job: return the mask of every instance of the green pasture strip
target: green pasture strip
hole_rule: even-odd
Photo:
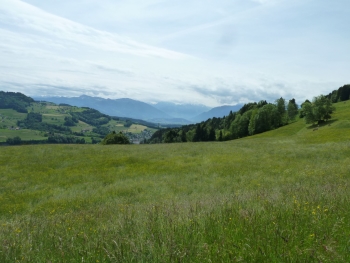
[[[138,134],[145,130],[146,129],[150,130],[154,132],[157,130],[149,128],[146,126],[138,124],[133,124],[129,127],[126,127],[124,126],[125,122],[112,120],[107,124],[106,125],[102,125],[108,127],[110,131],[121,132],[128,132]]]
[[[0,127],[1,127],[5,126],[6,128],[14,126],[15,127],[17,127],[17,122],[18,120],[22,120],[26,118],[27,114],[23,113],[20,113],[14,110],[10,109],[0,109]]]
[[[64,118],[69,115],[53,114],[43,114],[42,117],[42,121],[50,124],[61,125],[65,124],[64,123]]]
[[[12,109],[0,109],[0,113],[2,116],[3,117],[5,116],[9,118],[18,120],[19,119],[23,119],[28,115],[25,113],[20,113]]]
[[[26,129],[16,130],[0,129],[0,142],[5,142],[7,138],[13,138],[17,136],[18,136],[23,140],[46,140],[47,138],[48,137],[44,137],[44,133],[39,131],[34,130],[30,130]]]
[[[79,121],[77,125],[69,128],[74,132],[81,132],[82,130],[91,131],[92,131],[94,127],[82,121]]]
[[[101,126],[107,127],[110,131],[114,131],[118,132],[122,131],[126,129],[124,126],[124,123],[121,123],[120,121],[112,120],[114,119],[110,120],[107,124]]]
[[[140,133],[146,129],[147,129],[147,127],[143,125],[136,124],[132,124],[127,130],[127,132],[135,133],[139,134],[137,133]]]

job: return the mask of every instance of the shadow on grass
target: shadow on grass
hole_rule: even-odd
[[[320,128],[326,126],[330,126],[335,122],[339,120],[337,119],[332,119],[334,120],[330,120],[323,122],[319,123],[310,125],[310,126],[306,128],[308,129],[313,129]]]

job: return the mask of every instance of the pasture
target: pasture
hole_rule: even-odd
[[[276,130],[262,134],[228,142],[109,146],[95,145],[41,145],[1,147],[0,155],[0,262],[350,262],[350,104],[337,103],[333,121],[315,130],[301,120]]]
[[[10,109],[0,109],[0,127],[5,126],[6,128],[9,127],[13,126],[16,127],[17,125],[17,121],[25,118],[27,114],[23,113],[20,113],[14,110]],[[0,132],[2,132],[1,129]]]
[[[40,132],[40,131],[26,129],[16,130],[0,129],[0,142],[5,142],[7,138],[12,138],[18,136],[23,140],[45,140],[48,138],[44,136],[44,132]]]

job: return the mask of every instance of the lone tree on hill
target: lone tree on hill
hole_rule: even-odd
[[[121,132],[117,134],[114,130],[113,132],[109,134],[105,137],[101,143],[101,144],[105,145],[116,144],[130,144],[130,142],[128,138],[123,134]]]
[[[331,100],[326,97],[322,95],[319,96],[314,98],[312,102],[313,103],[307,102],[303,103],[302,107],[303,115],[304,113],[306,123],[314,123],[316,122],[321,123],[330,119],[331,119],[331,114],[335,111],[335,107],[332,104]]]

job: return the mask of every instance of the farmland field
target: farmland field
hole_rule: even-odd
[[[7,138],[9,138],[19,136],[21,139],[26,140],[44,140],[48,138],[46,137],[44,137],[44,133],[39,131],[32,130],[26,129],[18,130],[14,130],[0,129],[0,142],[5,142]]]
[[[43,145],[4,147],[0,149],[0,262],[350,262],[350,103],[337,103],[333,120],[315,130],[301,120],[273,131],[237,140],[226,142],[112,146],[92,145]]]
[[[20,113],[14,110],[10,109],[0,109],[0,126],[4,125],[5,126],[15,126],[17,122],[17,120],[21,120],[21,119],[25,118],[26,114],[24,113]]]
[[[151,128],[135,123],[125,127],[126,121],[115,120],[111,119],[106,123],[98,127],[99,125],[89,122],[90,124],[80,120],[73,124],[64,124],[67,117],[71,118],[73,113],[82,112],[86,109],[73,106],[67,106],[57,105],[53,103],[45,102],[35,102],[27,107],[28,112],[38,113],[42,116],[42,120],[39,122],[50,125],[56,125],[56,133],[60,136],[65,133],[61,130],[57,132],[57,127],[62,127],[69,128],[68,133],[72,133],[70,135],[80,139],[84,139],[86,143],[92,143],[92,137],[94,137],[95,143],[106,135],[104,131],[110,132],[115,131],[128,133],[132,139],[137,139],[138,141],[149,138],[158,129]],[[42,128],[37,130],[25,129],[29,127],[20,124],[27,118],[27,113],[20,113],[12,109],[0,109],[0,143],[5,143],[7,139],[19,136],[23,142],[28,141],[47,140],[50,132],[50,127]],[[146,128],[149,132],[145,135],[140,135]],[[74,133],[81,133],[79,134],[72,134]]]
[[[127,132],[137,133],[141,133],[143,130],[147,129],[147,127],[143,125],[136,124],[132,124],[127,130]]]

